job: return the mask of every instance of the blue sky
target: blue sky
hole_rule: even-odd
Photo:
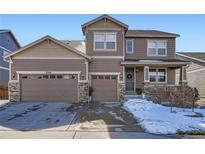
[[[46,35],[50,35],[58,39],[64,40],[66,39],[71,40],[80,39],[84,39],[81,28],[82,24],[100,15],[89,14],[77,15],[68,14],[70,15],[0,15],[0,29],[11,29],[22,46],[23,46],[37,39]],[[205,15],[145,15],[141,14],[133,15],[123,15],[113,14],[111,16],[129,25],[129,29],[152,29],[170,32],[176,33],[181,35],[181,37],[177,39],[177,51],[205,51]]]

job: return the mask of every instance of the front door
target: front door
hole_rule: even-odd
[[[134,91],[134,68],[126,68],[126,91]]]

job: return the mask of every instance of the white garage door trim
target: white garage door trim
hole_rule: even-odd
[[[17,80],[9,80],[12,81],[18,81],[20,84],[20,75],[23,74],[21,75],[28,74],[77,74],[78,76],[78,83],[83,82],[87,82],[87,80],[80,80],[80,73],[82,72],[78,71],[16,71],[17,75]],[[79,92],[77,89],[77,96],[78,96],[77,100],[79,103]]]

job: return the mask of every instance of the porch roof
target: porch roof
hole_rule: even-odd
[[[191,63],[191,62],[183,60],[177,59],[163,59],[165,60],[161,59],[126,59],[125,61],[121,61],[121,65],[130,66],[161,66],[174,67],[178,67],[185,66]]]

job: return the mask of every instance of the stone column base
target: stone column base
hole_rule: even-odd
[[[81,103],[88,103],[89,99],[89,84],[86,82],[82,82],[78,83],[78,101]]]
[[[125,84],[123,83],[119,83],[119,100],[121,103],[124,99],[125,91]]]
[[[9,98],[10,102],[20,102],[20,86],[18,81],[9,81],[8,87],[9,93]]]

